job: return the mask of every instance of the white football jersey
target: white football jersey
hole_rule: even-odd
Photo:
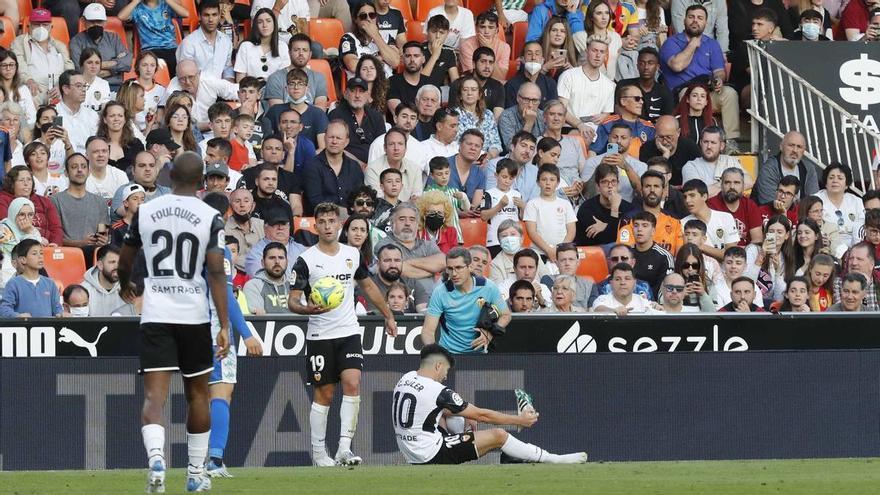
[[[322,252],[316,244],[299,255],[289,276],[291,290],[302,290],[308,298],[311,285],[327,276],[335,278],[343,284],[345,293],[342,303],[336,308],[325,313],[309,317],[307,340],[327,340],[345,337],[362,333],[355,311],[354,282],[369,277],[369,272],[362,264],[359,249],[339,243],[339,251],[334,256]]]
[[[216,210],[195,197],[169,194],[155,198],[140,207],[125,238],[125,243],[137,247],[143,247],[147,267],[141,323],[201,324],[210,322],[207,283],[204,274],[206,253],[213,251],[224,252],[224,223]]]
[[[408,462],[414,464],[427,463],[440,451],[443,435],[438,426],[443,410],[447,409],[456,414],[464,410],[469,405],[455,392],[438,381],[419,375],[415,370],[403,375],[393,390],[392,418],[398,447]]]

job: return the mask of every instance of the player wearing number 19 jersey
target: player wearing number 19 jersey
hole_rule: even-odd
[[[194,153],[186,152],[176,157],[171,173],[173,192],[140,206],[125,237],[118,270],[121,284],[120,296],[128,299],[134,290],[130,278],[137,249],[143,247],[147,269],[140,329],[140,369],[144,376],[144,404],[142,412],[142,434],[149,461],[148,492],[164,492],[165,474],[163,412],[173,370],[181,372],[187,399],[187,438],[189,458],[187,491],[208,491],[212,484],[205,474],[204,463],[207,454],[210,432],[209,394],[208,379],[213,367],[213,352],[208,297],[208,285],[216,308],[220,328],[216,339],[219,357],[225,357],[229,342],[229,322],[224,267],[224,224],[218,212],[195,197],[202,181],[203,161]]]
[[[397,443],[407,462],[414,464],[459,464],[477,459],[493,450],[498,449],[509,456],[529,462],[565,464],[585,463],[588,455],[584,452],[562,455],[552,454],[534,445],[522,442],[501,428],[455,433],[441,427],[441,418],[452,416],[458,416],[475,421],[499,425],[532,427],[539,417],[532,409],[523,410],[518,416],[505,414],[489,409],[480,408],[466,402],[456,392],[442,384],[454,362],[452,354],[440,345],[428,343],[420,353],[421,361],[419,369],[405,374],[395,386],[392,396],[392,417]]]
[[[309,315],[307,338],[308,377],[311,384],[315,386],[314,401],[309,415],[313,463],[318,466],[351,465],[360,463],[361,459],[351,452],[351,443],[356,429],[360,400],[359,391],[363,360],[362,331],[355,313],[354,282],[385,318],[385,328],[389,335],[396,336],[396,323],[380,292],[369,276],[358,249],[337,242],[341,227],[338,206],[328,203],[321,203],[315,207],[315,222],[319,238],[318,244],[309,248],[298,257],[290,274],[289,308],[292,312]],[[311,285],[325,277],[333,277],[342,283],[345,293],[341,306],[330,310],[301,302],[303,295],[308,297]],[[328,455],[325,444],[326,428],[330,405],[338,382],[341,382],[343,395],[340,410],[341,424],[339,446],[333,459]]]

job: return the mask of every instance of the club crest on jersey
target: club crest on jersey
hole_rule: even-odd
[[[628,243],[630,240],[630,231],[626,229],[621,229],[620,232],[620,242],[624,243]]]
[[[297,279],[297,275],[295,270],[290,270],[289,274],[288,275],[288,282],[291,287],[295,284]]]
[[[458,393],[454,392],[453,392],[451,396],[451,398],[454,404],[458,406],[461,406],[464,402],[460,395]]]
[[[349,269],[351,269],[353,267],[353,263],[352,259],[348,258],[346,260],[346,264],[348,268]]]
[[[724,230],[720,228],[716,230],[716,235],[718,238],[723,240],[724,236]]]
[[[672,234],[672,225],[668,224],[666,225],[665,226],[665,230],[667,234]]]
[[[321,380],[322,375],[320,372],[316,372],[312,375],[314,376],[314,380],[317,382]]]

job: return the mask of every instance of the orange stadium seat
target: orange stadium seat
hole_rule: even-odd
[[[519,59],[509,60],[509,67],[506,76],[506,80],[510,80],[517,74],[519,67]]]
[[[19,15],[20,19],[23,20],[28,18],[33,9],[32,0],[17,0]]]
[[[196,4],[194,0],[179,0],[181,5],[185,7],[189,13],[187,17],[182,20],[183,24],[188,27],[190,33],[199,27],[199,17],[197,8]]]
[[[406,21],[406,32],[407,40],[410,41],[425,42],[427,39],[426,35],[424,31],[426,23],[422,21],[416,20]]]
[[[443,5],[443,0],[417,0],[417,6],[416,19],[422,21],[427,21],[428,14],[432,8]]]
[[[338,50],[341,38],[345,33],[343,25],[339,19],[331,18],[314,18],[309,20],[309,32],[312,40],[320,44],[326,50],[331,49]]]
[[[460,224],[463,240],[463,247],[469,247],[475,245],[485,245],[488,228],[487,223],[478,218],[460,218]]]
[[[328,61],[324,59],[316,59],[312,58],[307,65],[308,68],[323,75],[327,86],[328,98],[328,102],[330,103],[338,101],[333,75]]]
[[[523,235],[523,237],[521,243],[521,247],[525,248],[526,247],[530,247],[532,243],[528,235],[528,233],[524,222],[522,221],[520,222]]]
[[[400,11],[403,17],[404,21],[409,21],[414,19],[412,9],[409,0],[391,0],[390,6]]]
[[[511,47],[511,57],[518,58],[521,54],[522,50],[524,46],[528,29],[528,22],[518,22],[513,24]]]
[[[8,49],[15,37],[15,30],[12,21],[9,17],[5,16],[0,16],[0,22],[2,22],[3,27],[4,31],[0,37],[0,45]]]
[[[608,276],[608,272],[606,260],[604,252],[602,248],[598,246],[580,246],[577,248],[580,261],[577,271],[577,275],[591,277],[594,281],[599,282],[603,280]]]
[[[57,247],[44,249],[45,269],[49,276],[51,278],[64,287],[81,282],[86,269],[86,265],[83,253],[81,249],[73,247]]]
[[[70,42],[70,36],[65,19],[61,17],[54,17],[53,15],[51,22],[50,36],[68,46]],[[24,32],[28,30],[29,21],[28,17],[22,17],[22,31]]]
[[[313,233],[317,235],[317,231],[315,225],[315,217],[296,216],[294,219],[294,223],[292,231],[294,232],[301,230],[306,230]]]
[[[494,0],[464,0],[464,6],[470,10],[471,10],[475,18],[481,13],[490,10],[494,5]]]

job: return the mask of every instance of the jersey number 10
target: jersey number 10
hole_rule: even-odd
[[[410,429],[413,425],[416,406],[416,396],[410,393],[402,393],[398,391],[394,393],[393,402],[393,419],[395,425],[403,429]]]

